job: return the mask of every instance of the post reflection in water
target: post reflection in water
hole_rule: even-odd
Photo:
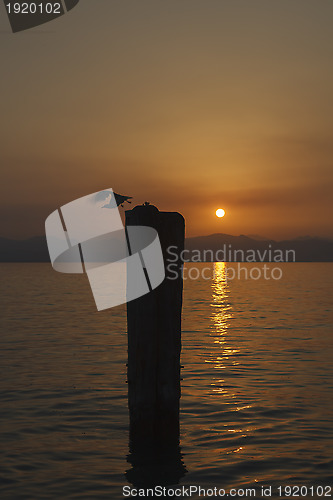
[[[133,467],[125,472],[125,476],[128,482],[136,487],[149,488],[159,485],[163,486],[167,486],[179,484],[181,478],[185,476],[187,470],[183,461],[183,457],[180,446],[170,444],[170,446],[150,445],[141,443],[141,445],[130,443],[130,452],[127,458],[127,462]]]

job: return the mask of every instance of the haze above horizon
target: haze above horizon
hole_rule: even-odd
[[[2,166],[0,235],[11,238],[24,238],[43,234],[45,218],[58,207],[84,195],[111,187],[120,193],[133,196],[133,206],[148,200],[161,210],[182,212],[186,220],[187,236],[216,233],[264,235],[275,240],[295,238],[304,233],[333,238],[333,139],[333,106],[331,95],[333,84],[333,3],[307,0],[268,3],[263,0],[224,2],[191,0],[104,2],[81,1],[71,13],[39,28],[16,34],[11,33],[2,3],[0,7],[2,114],[0,133]],[[219,220],[214,213],[220,206],[226,210],[226,216]]]

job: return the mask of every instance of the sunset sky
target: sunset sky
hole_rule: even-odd
[[[43,234],[45,218],[56,208],[79,197],[110,187],[119,193],[134,196],[134,205],[149,201],[161,210],[181,212],[185,216],[187,237],[222,232],[233,234],[257,234],[278,239],[304,235],[333,236],[333,2],[329,0],[166,0],[81,0],[77,7],[63,17],[35,29],[12,35],[3,2],[0,6],[1,108],[0,135],[0,157],[2,170],[0,236],[23,238]],[[220,220],[214,215],[217,208],[225,208],[226,216]]]

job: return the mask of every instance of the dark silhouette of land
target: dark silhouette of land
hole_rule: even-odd
[[[312,262],[329,262],[333,261],[333,239],[307,236],[288,240],[277,241],[256,236],[252,237],[244,235],[236,236],[218,233],[206,236],[195,237],[186,239],[185,247],[189,250],[189,253],[193,260],[196,254],[195,250],[199,250],[204,258],[203,261],[218,260],[233,261],[266,262],[276,259],[281,261]],[[214,257],[223,257],[210,259],[209,252],[203,252],[206,250],[211,250]],[[221,249],[225,250],[224,255],[222,254]]]
[[[50,262],[50,260],[45,236],[37,236],[26,240],[13,240],[4,238],[0,238],[0,262]]]
[[[277,241],[269,239],[260,238],[256,235],[252,237],[243,235],[237,236],[219,233],[206,236],[202,236],[187,238],[185,242],[185,248],[189,251],[186,255],[186,259],[194,255],[194,250],[199,250],[203,256],[203,250],[211,250],[215,256],[219,250],[225,248],[228,255],[228,250],[234,251],[239,250],[245,253],[250,250],[254,250],[257,256],[256,261],[269,261],[269,251],[273,252],[279,249],[285,255],[286,251],[294,250],[296,262],[333,262],[333,239],[307,236],[288,240]],[[45,236],[40,236],[25,240],[13,240],[4,238],[0,238],[0,262],[49,262],[49,256]],[[205,261],[210,261],[209,256],[207,253]],[[226,261],[231,260],[226,257]],[[267,250],[266,255],[263,254]]]

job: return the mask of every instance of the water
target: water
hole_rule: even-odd
[[[198,269],[209,268],[205,275],[212,279],[185,280],[183,319],[182,350],[181,446],[178,458],[166,458],[169,463],[177,460],[183,471],[179,486],[199,485],[203,488],[256,488],[256,497],[261,497],[261,485],[272,486],[272,498],[278,498],[278,485],[332,486],[333,412],[332,388],[333,384],[332,287],[333,265],[324,263],[291,263],[282,265],[282,280],[235,280],[225,283],[225,270],[237,264],[197,264]],[[129,456],[126,369],[126,308],[123,306],[97,313],[86,276],[58,274],[47,264],[1,264],[1,292],[3,311],[1,322],[0,387],[0,499],[124,499],[122,489],[134,474],[144,474],[145,465],[154,475],[154,464],[132,464]],[[319,495],[304,492],[303,498],[316,498],[333,493],[327,489]]]

